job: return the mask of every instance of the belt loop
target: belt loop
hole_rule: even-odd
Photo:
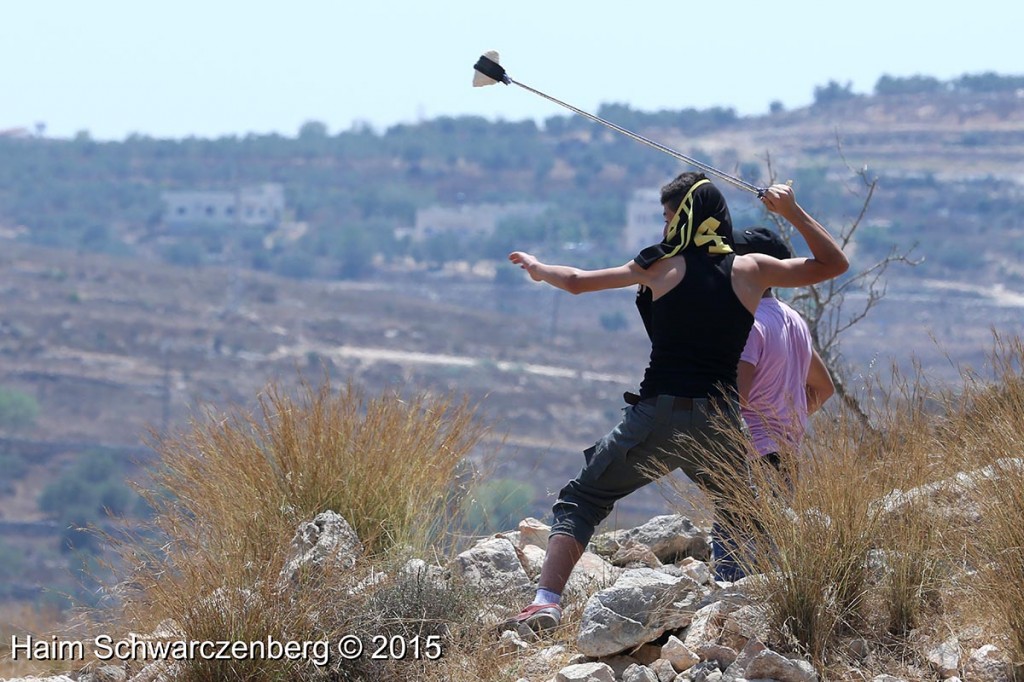
[[[673,410],[674,397],[669,395],[658,395],[656,402],[656,412],[655,416],[656,420],[662,423],[671,423]]]

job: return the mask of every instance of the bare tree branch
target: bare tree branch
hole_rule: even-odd
[[[844,406],[870,427],[869,418],[855,394],[846,384],[852,372],[843,359],[840,337],[850,329],[864,320],[887,294],[886,276],[891,265],[916,266],[920,261],[910,257],[916,245],[904,250],[894,244],[887,254],[879,260],[854,268],[844,276],[804,288],[794,293],[789,302],[807,320],[814,346],[832,374],[838,396]],[[858,180],[857,187],[849,189],[860,203],[856,218],[833,235],[845,252],[856,251],[856,234],[864,222],[878,185],[878,177],[869,177],[867,166],[855,170],[847,161],[837,134],[837,146],[840,157],[853,178]],[[787,243],[792,243],[794,228],[775,214],[769,212],[768,216]],[[765,160],[770,181],[776,182],[776,172],[769,155]],[[850,295],[863,296],[863,300],[854,302]]]

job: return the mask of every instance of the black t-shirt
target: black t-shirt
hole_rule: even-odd
[[[738,300],[732,286],[731,273],[735,255],[710,255],[704,251],[690,249],[680,252],[686,263],[685,277],[672,290],[653,301],[641,291],[637,299],[637,305],[652,342],[650,362],[640,387],[640,397],[644,399],[660,395],[700,397],[735,394],[737,365],[755,317]]]

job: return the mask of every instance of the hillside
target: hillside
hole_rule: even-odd
[[[326,372],[338,386],[350,380],[370,391],[425,389],[466,395],[493,430],[476,457],[496,477],[529,482],[535,498],[524,514],[545,515],[554,488],[578,469],[581,452],[617,421],[621,393],[638,383],[649,347],[627,291],[575,298],[532,285],[499,258],[512,245],[590,263],[619,263],[629,257],[615,246],[625,200],[636,188],[655,187],[680,170],[674,161],[590,125],[557,116],[545,126],[444,118],[377,134],[360,130],[328,138],[309,127],[298,137],[168,141],[137,139],[106,143],[0,138],[0,227],[4,228],[0,283],[6,296],[0,320],[0,384],[32,396],[41,408],[34,426],[6,435],[5,450],[25,467],[0,500],[0,555],[24,554],[13,581],[38,597],[38,587],[60,579],[66,560],[37,500],[47,485],[90,450],[110,451],[128,472],[131,458],[148,458],[147,433],[180,429],[201,410],[250,410],[269,381],[294,388],[300,373],[315,383]],[[761,178],[766,152],[780,178],[793,179],[801,202],[835,229],[855,218],[860,204],[847,162],[881,178],[859,239],[851,248],[856,268],[897,245],[925,259],[917,268],[893,268],[884,302],[842,339],[855,387],[916,356],[929,372],[953,380],[959,363],[982,368],[993,329],[1016,334],[1024,295],[1021,153],[1024,149],[1024,96],[1006,93],[852,97],[744,120],[714,112],[678,112],[675,126],[634,111],[638,131],[723,167]],[[160,191],[167,188],[224,187],[269,180],[283,183],[292,217],[310,229],[296,242],[266,248],[261,232],[169,232],[161,222]],[[547,223],[516,225],[484,244],[451,242],[420,251],[394,237],[427,204],[541,199],[557,206]],[[665,508],[653,491],[623,506],[615,523],[640,522]],[[729,195],[738,224],[764,219],[751,197]],[[588,250],[562,250],[567,241]]]

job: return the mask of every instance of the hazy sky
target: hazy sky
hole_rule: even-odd
[[[48,136],[71,136],[84,129],[99,139],[121,139],[134,132],[162,138],[276,132],[293,136],[304,121],[322,120],[333,134],[364,120],[380,131],[392,124],[445,115],[473,114],[515,120],[563,115],[567,111],[516,87],[471,88],[472,65],[483,50],[497,49],[512,78],[595,113],[601,102],[622,102],[640,110],[728,105],[743,115],[764,113],[774,99],[791,108],[810,103],[815,85],[851,81],[856,92],[870,92],[880,75],[929,75],[944,79],[986,71],[1024,75],[1024,1],[904,2],[897,0],[745,2],[734,0],[619,2],[549,0],[412,2],[178,0],[174,3],[139,0],[0,0],[0,130],[46,123]]]

